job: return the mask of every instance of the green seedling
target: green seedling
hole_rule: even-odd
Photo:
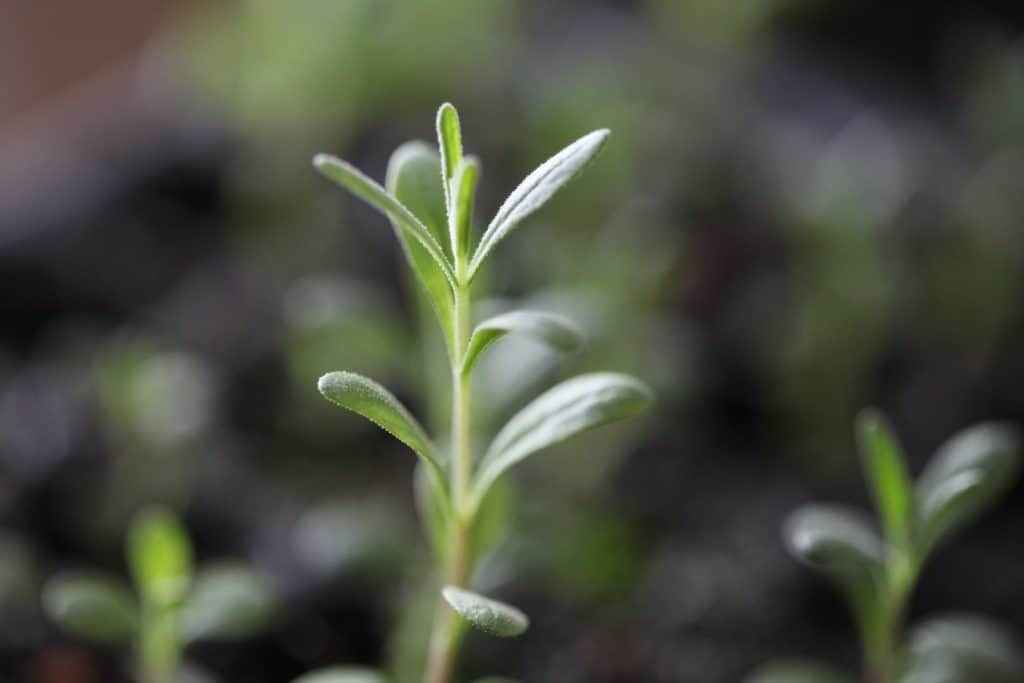
[[[587,430],[635,414],[650,405],[650,389],[633,377],[611,372],[584,374],[551,388],[510,419],[481,454],[474,455],[472,380],[477,363],[491,345],[510,334],[527,335],[561,352],[578,349],[583,337],[572,321],[549,313],[522,310],[506,313],[474,324],[472,286],[496,247],[586,166],[608,140],[608,130],[590,132],[558,153],[526,177],[501,206],[479,240],[473,236],[473,207],[480,166],[475,157],[464,155],[458,115],[453,105],[442,104],[437,116],[438,149],[417,141],[400,146],[390,159],[384,188],[344,161],[322,153],[313,164],[323,174],[383,213],[390,221],[407,260],[432,307],[446,343],[452,390],[452,405],[449,448],[440,449],[413,415],[386,389],[371,379],[349,372],[329,372],[319,380],[319,391],[329,400],[371,420],[409,447],[420,458],[416,480],[417,500],[444,589],[439,591],[423,678],[426,683],[449,682],[467,623],[489,634],[503,637],[516,636],[527,629],[527,617],[518,609],[470,591],[474,569],[481,556],[495,540],[487,509],[509,469],[540,451]],[[327,670],[301,679],[336,683],[370,679],[365,671]]]
[[[844,597],[857,624],[864,656],[864,680],[873,683],[921,683],[938,680],[948,683],[1007,683],[1024,679],[1024,666],[1011,640],[997,625],[977,617],[949,616],[933,618],[915,628],[906,639],[901,634],[906,607],[920,573],[935,549],[997,500],[1013,481],[1019,468],[1017,431],[1003,424],[981,424],[962,431],[940,447],[915,482],[911,480],[899,442],[883,417],[872,409],[860,414],[856,428],[864,473],[877,512],[881,533],[858,511],[835,505],[807,505],[796,510],[785,523],[783,537],[791,553],[800,561],[827,575]],[[849,683],[853,678],[824,664],[796,660],[772,663],[751,677],[748,683]]]
[[[206,566],[194,573],[192,546],[184,528],[169,510],[155,507],[141,511],[133,521],[126,538],[126,557],[135,590],[119,577],[97,570],[80,570],[61,573],[46,582],[42,596],[43,608],[51,619],[72,634],[98,644],[118,646],[134,642],[136,676],[141,683],[177,683],[210,679],[182,662],[182,649],[191,642],[208,639],[239,640],[257,634],[270,620],[276,609],[276,597],[267,579],[247,567],[229,563]]]

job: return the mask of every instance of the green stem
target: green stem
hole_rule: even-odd
[[[453,514],[448,529],[447,555],[443,574],[444,584],[465,588],[472,563],[470,542],[473,521],[468,513],[469,491],[472,471],[471,448],[471,375],[460,370],[469,339],[470,319],[470,295],[468,286],[459,286],[455,296],[454,346],[452,356],[452,380],[453,386],[451,479],[450,483]],[[439,597],[435,612],[424,679],[425,683],[448,683],[451,679],[463,631],[460,621],[443,598]]]
[[[876,618],[865,640],[867,679],[870,683],[895,683],[898,672],[898,644],[905,611],[916,576],[917,570],[909,553],[897,550],[889,559],[886,566],[885,587],[878,606]]]
[[[172,611],[161,609],[151,604],[144,604],[142,608],[139,640],[140,676],[141,683],[172,683],[180,654],[180,648],[177,635],[177,615]]]

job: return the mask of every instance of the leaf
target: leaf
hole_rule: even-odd
[[[905,549],[909,547],[913,524],[914,504],[913,488],[900,446],[884,417],[877,411],[868,408],[858,416],[857,426],[863,470],[870,487],[888,540],[894,547]]]
[[[439,562],[446,557],[448,517],[448,512],[442,498],[432,480],[426,467],[421,462],[416,468],[414,475],[414,495],[418,513],[435,557]]]
[[[529,174],[509,196],[501,206],[485,232],[475,252],[470,265],[469,274],[470,281],[496,245],[501,241],[521,222],[540,208],[560,189],[579,173],[604,145],[610,133],[606,128],[589,133],[572,143]]]
[[[387,679],[380,672],[366,668],[338,666],[319,670],[307,673],[293,680],[292,683],[387,683]]]
[[[653,399],[651,391],[637,379],[622,374],[605,372],[585,374],[563,382],[547,391],[519,412],[502,428],[481,460],[473,485],[471,509],[475,509],[493,482],[512,466],[540,450],[595,427],[636,414],[649,406]]]
[[[454,586],[447,586],[441,590],[444,598],[454,610],[474,627],[488,634],[500,637],[512,637],[520,635],[528,629],[529,621],[525,614],[516,608],[506,604]]]
[[[914,628],[909,639],[909,674],[900,681],[906,683],[942,680],[984,681],[992,683],[1009,683],[1024,679],[1024,658],[1014,637],[1001,624],[985,618],[967,615],[946,615],[932,618]]]
[[[232,640],[242,640],[257,634],[269,624],[277,607],[277,599],[273,586],[267,578],[249,567],[239,564],[221,564],[202,568],[198,573],[188,599],[180,615],[182,632],[186,642],[205,639]]]
[[[884,560],[884,547],[877,535],[856,511],[836,506],[808,505],[797,509],[784,523],[783,534],[787,546],[794,556],[812,567],[843,572],[850,570],[856,570],[874,573],[881,571]]]
[[[460,263],[468,255],[474,203],[475,190],[479,177],[480,169],[479,162],[473,157],[465,157],[459,162],[451,183],[451,187],[453,214],[450,219],[450,238],[456,262]]]
[[[746,678],[745,683],[853,683],[854,678],[840,671],[828,664],[806,659],[781,659],[763,666]]]
[[[427,465],[431,473],[443,481],[442,471],[436,459],[434,446],[420,424],[402,404],[386,389],[377,382],[355,373],[342,371],[324,374],[318,381],[318,389],[323,396],[333,403],[359,414],[373,422],[413,450]]]
[[[184,600],[192,578],[192,546],[187,534],[175,515],[168,509],[161,507],[151,507],[143,510],[135,516],[127,537],[127,553],[128,563],[140,592],[147,602],[162,609],[176,607]]]
[[[447,102],[441,105],[437,113],[436,122],[438,141],[441,159],[441,176],[444,187],[444,193],[449,216],[451,216],[453,205],[451,193],[451,182],[462,159],[462,145],[460,125],[458,114],[454,106]]]
[[[135,600],[128,587],[121,581],[102,572],[70,572],[57,576],[46,583],[42,592],[42,605],[49,618],[71,633],[96,642],[109,644],[128,641],[134,637],[137,626],[137,608]]]
[[[942,540],[975,518],[1009,487],[1019,468],[1019,440],[1015,430],[1005,425],[990,423],[969,428],[954,436],[941,447],[926,467],[916,485],[918,536],[918,554],[923,557]]]
[[[481,501],[473,517],[471,533],[470,550],[471,562],[475,565],[476,561],[484,557],[492,550],[497,548],[506,538],[513,523],[516,504],[516,487],[507,479],[495,482]]]
[[[341,185],[388,217],[398,229],[416,240],[434,261],[447,280],[450,286],[454,286],[454,277],[449,264],[440,245],[428,228],[405,206],[396,198],[377,183],[347,162],[327,154],[319,154],[314,157],[314,166],[327,177]]]
[[[559,315],[538,311],[520,310],[502,314],[484,321],[475,328],[471,337],[463,360],[462,369],[463,374],[471,372],[477,360],[490,345],[507,334],[512,333],[522,334],[535,338],[553,349],[569,354],[579,349],[583,342],[583,334],[571,320]]]
[[[439,178],[440,172],[440,160],[437,153],[421,142],[409,142],[399,147],[391,156],[388,166],[386,184],[389,191],[416,215],[421,217],[431,233],[438,241],[446,239],[446,201]],[[392,219],[392,223],[406,257],[427,295],[428,300],[440,323],[450,354],[454,348],[453,333],[454,297],[450,278],[443,270],[420,241],[412,237]]]

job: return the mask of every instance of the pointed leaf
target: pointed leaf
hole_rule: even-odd
[[[428,228],[405,206],[396,198],[377,183],[347,162],[327,154],[318,154],[314,159],[314,166],[327,177],[341,185],[367,203],[386,215],[400,230],[416,240],[432,258],[451,286],[455,285],[450,265],[447,261],[442,248]]]
[[[530,173],[510,195],[502,205],[482,237],[471,262],[469,275],[470,281],[496,245],[502,240],[521,222],[540,208],[560,189],[579,173],[604,145],[611,131],[603,129],[589,133],[571,144]]]
[[[544,343],[553,349],[566,353],[574,352],[583,344],[583,334],[572,321],[562,316],[538,311],[521,310],[505,313],[491,318],[479,324],[473,332],[463,362],[462,373],[469,373],[483,352],[488,346],[507,334],[512,333],[523,334],[534,338]]]
[[[192,546],[186,531],[172,511],[163,507],[155,506],[143,510],[135,516],[129,531],[126,547],[128,563],[140,592],[149,603],[160,608],[170,608],[180,605],[188,592],[192,578]]]
[[[270,623],[277,607],[277,599],[273,586],[267,578],[246,565],[225,563],[205,567],[198,572],[187,602],[181,611],[180,622],[183,639],[188,642],[205,639],[230,640],[242,640],[256,635]]]
[[[292,683],[387,683],[387,679],[379,672],[368,668],[338,666],[319,670],[307,673],[293,680]]]
[[[528,629],[529,621],[524,613],[512,606],[463,589],[447,586],[442,591],[444,598],[455,611],[477,629],[494,636],[503,637],[512,637],[520,635]]]
[[[452,180],[458,166],[462,159],[462,143],[459,117],[455,107],[450,103],[446,102],[439,108],[436,119],[437,136],[441,159],[442,180],[444,187],[444,192],[449,215],[451,217],[453,204],[451,195]]]
[[[127,586],[119,579],[100,572],[81,571],[61,574],[46,583],[42,592],[42,605],[49,618],[66,630],[78,636],[100,643],[118,643],[128,641],[134,637],[137,626],[137,608],[134,597]]]
[[[905,549],[909,547],[914,515],[913,487],[900,446],[884,417],[876,411],[868,409],[862,412],[857,418],[857,432],[859,440],[863,471],[868,482],[888,540],[894,547]]]
[[[937,452],[919,478],[916,489],[918,523],[920,530],[917,541],[921,558],[939,542],[975,518],[1009,487],[1019,468],[1019,441],[1016,431],[1008,426],[990,423],[969,428],[951,438]]]
[[[450,238],[456,262],[461,262],[468,255],[476,186],[479,178],[480,169],[479,162],[473,157],[465,157],[460,162],[451,181],[452,211],[450,222]]]
[[[565,381],[544,393],[514,416],[497,435],[481,461],[474,482],[471,509],[475,509],[493,482],[512,466],[540,450],[569,438],[586,430],[636,414],[650,405],[653,399],[651,391],[637,379],[619,373],[590,373]]]
[[[321,377],[318,383],[318,389],[325,398],[372,421],[413,450],[426,464],[429,472],[442,491],[448,490],[444,487],[442,471],[436,459],[434,446],[420,424],[402,404],[386,389],[375,381],[352,372],[331,372]]]
[[[389,161],[386,181],[388,190],[416,215],[421,217],[431,233],[438,241],[447,240],[445,199],[440,182],[440,160],[437,154],[423,142],[409,142],[399,147],[392,155]],[[440,323],[450,354],[453,348],[453,322],[454,300],[450,280],[424,246],[406,231],[400,229],[399,224],[392,219],[392,223],[407,259],[427,295],[428,300]]]

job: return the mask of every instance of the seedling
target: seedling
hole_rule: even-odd
[[[857,624],[864,655],[865,680],[874,683],[925,681],[983,681],[995,683],[1023,680],[1024,667],[1009,638],[987,621],[968,617],[935,618],[918,627],[905,643],[901,637],[905,608],[925,562],[934,550],[993,503],[1013,481],[1019,467],[1017,432],[1006,425],[991,423],[971,427],[952,437],[935,454],[916,481],[912,483],[898,440],[878,411],[866,410],[858,418],[856,428],[864,471],[880,522],[881,534],[858,511],[835,505],[807,505],[795,511],[784,524],[784,541],[798,560],[827,575],[845,598]],[[822,664],[793,661],[771,665],[752,677],[751,683],[843,682],[853,679]]]
[[[328,400],[370,419],[409,447],[420,459],[416,480],[417,501],[444,587],[439,593],[423,678],[426,683],[445,683],[450,680],[466,623],[495,636],[516,636],[527,629],[527,617],[517,609],[469,590],[475,565],[493,540],[484,521],[492,488],[512,467],[545,448],[600,425],[635,414],[648,406],[652,397],[648,387],[630,376],[608,372],[581,375],[551,388],[510,419],[479,457],[474,457],[471,427],[474,404],[472,397],[474,367],[490,345],[509,334],[528,335],[559,351],[573,351],[581,345],[582,335],[570,320],[548,313],[524,310],[505,313],[473,325],[472,285],[496,247],[585,167],[604,145],[610,132],[601,129],[583,136],[530,173],[508,197],[473,248],[473,204],[480,167],[476,158],[464,155],[458,115],[451,104],[443,104],[437,114],[438,151],[419,141],[400,146],[389,160],[385,189],[343,160],[322,153],[314,159],[315,168],[387,216],[409,263],[432,306],[446,343],[452,384],[451,445],[444,453],[415,418],[387,389],[371,379],[349,372],[330,372],[319,379],[319,390]],[[339,682],[369,679],[364,671],[303,680]]]
[[[241,639],[255,634],[269,622],[276,608],[274,593],[267,580],[247,567],[232,564],[210,565],[193,574],[192,547],[185,530],[173,514],[162,508],[148,508],[135,517],[126,539],[126,558],[134,583],[135,591],[117,576],[95,570],[68,571],[53,578],[43,587],[43,606],[50,618],[71,633],[98,644],[119,645],[135,641],[137,679],[142,683],[176,683],[211,680],[181,663],[182,648],[190,642],[205,639]]]

